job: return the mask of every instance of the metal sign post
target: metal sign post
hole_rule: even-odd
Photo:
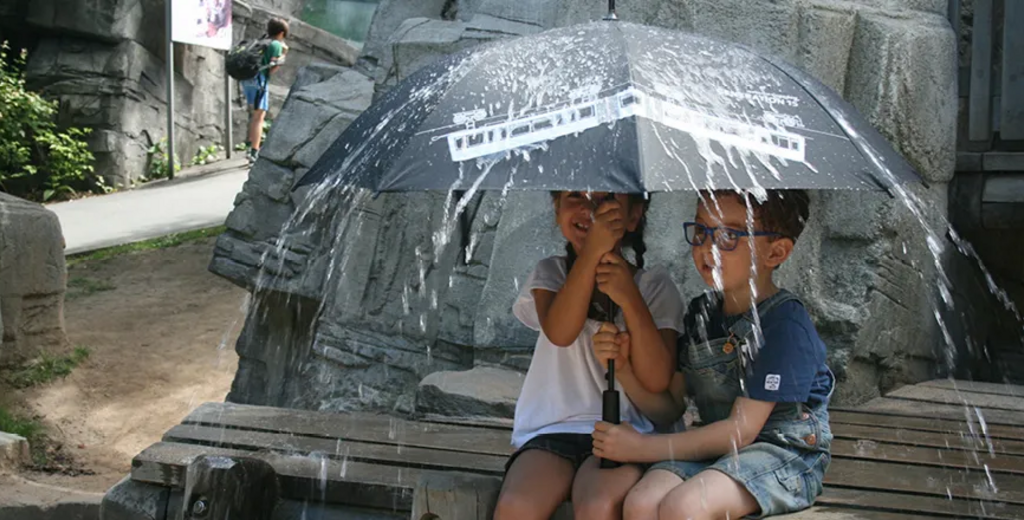
[[[231,110],[232,106],[231,93],[231,77],[225,73],[224,78],[224,120],[225,130],[224,134],[225,140],[224,146],[227,160],[232,157],[233,141],[232,115]]]
[[[166,55],[167,77],[167,156],[168,178],[173,180],[175,171],[174,138],[174,51],[172,33],[172,0],[165,0],[166,8],[166,26],[167,50]]]
[[[232,20],[232,2],[228,0],[217,2],[177,2],[176,10],[171,8],[174,0],[165,0],[167,45],[167,106],[168,112],[167,131],[168,177],[173,179],[174,175],[174,42],[204,46],[226,51],[230,49],[233,35]],[[225,73],[224,94],[224,135],[226,155],[230,159],[232,151],[231,105],[231,79]]]

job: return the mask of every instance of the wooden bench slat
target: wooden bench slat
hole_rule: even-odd
[[[1024,398],[1024,386],[1009,384],[972,381],[964,381],[945,379],[937,379],[920,383],[916,386],[925,386],[948,389],[958,389],[962,391]]]
[[[993,474],[1005,473],[1024,476],[1024,458],[1006,455],[993,456],[986,452],[977,452],[959,451],[882,443],[867,443],[846,439],[835,438],[831,444],[833,457],[888,461],[908,464],[952,468],[968,468],[984,472],[986,465]]]
[[[795,513],[773,517],[779,520],[927,520],[933,520],[935,516],[925,516],[901,513],[885,512],[872,510],[841,508],[835,507],[819,506]]]
[[[410,447],[429,448],[457,452],[507,456],[511,451],[511,432],[488,428],[479,428],[442,424],[433,424],[365,413],[333,413],[220,403],[206,403],[188,415],[181,423],[186,424],[221,426],[324,438],[334,440],[340,439]]]
[[[417,447],[357,442],[339,439],[335,440],[314,437],[196,425],[177,425],[167,432],[162,440],[169,442],[203,444],[237,449],[258,450],[262,449],[288,453],[319,453],[331,459],[389,464],[425,468],[459,471],[472,471],[488,474],[503,474],[506,457],[489,455],[446,451]]]
[[[887,491],[967,499],[993,500],[1024,505],[1024,477],[1004,474],[992,476],[999,492],[995,494],[988,492],[989,485],[985,472],[909,465],[898,463],[835,458],[825,477],[825,485],[830,486]]]
[[[965,421],[967,412],[971,413],[973,419],[976,420],[973,409],[968,410],[962,405],[944,404],[885,397],[880,397],[858,406],[859,410],[863,412],[915,417]],[[1001,425],[1015,427],[1024,427],[1024,413],[1001,410],[983,409],[981,414],[988,425]]]
[[[217,454],[229,456],[247,456],[265,460],[273,466],[279,477],[282,496],[298,500],[311,499],[350,504],[354,506],[411,511],[413,489],[421,476],[418,469],[327,459],[318,459],[307,456],[289,456],[271,452],[256,452],[168,442],[161,442],[148,447],[133,459],[131,474],[133,480],[180,489],[184,486],[186,469],[191,459],[206,454]],[[324,473],[328,476],[325,487],[319,476]]]
[[[874,426],[884,428],[897,428],[912,431],[921,431],[952,434],[958,435],[965,434],[969,435],[970,429],[966,422],[941,419],[899,416],[867,412],[862,412],[841,408],[829,410],[831,423],[833,430],[842,429],[846,425]],[[1024,441],[1024,428],[993,424],[988,424],[986,429],[990,438],[995,439],[1018,440]],[[973,428],[980,433],[980,426],[976,423]]]
[[[860,508],[874,508],[901,513],[945,516],[962,518],[967,517],[996,520],[1008,520],[1024,518],[1024,507],[1018,505],[995,502],[957,499],[951,500],[946,497],[925,496],[891,492],[833,487],[827,487],[815,503],[822,505],[855,507]]]
[[[938,448],[951,451],[960,450],[987,452],[989,446],[983,439],[953,434],[946,434],[879,427],[843,424],[832,426],[834,437],[855,440],[861,439],[907,445]],[[993,450],[996,454],[1017,455],[1024,455],[1024,441],[990,439]]]
[[[956,390],[921,386],[906,386],[888,393],[887,397],[934,403],[981,407],[984,411],[993,410],[1001,410],[1015,412],[1021,412],[1021,420],[1024,421],[1024,400],[1016,397],[991,394],[982,394],[970,392],[960,392]]]

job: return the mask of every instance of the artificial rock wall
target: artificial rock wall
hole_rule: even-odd
[[[535,336],[516,322],[510,311],[518,286],[540,258],[563,251],[547,193],[484,194],[469,204],[469,228],[452,232],[450,247],[435,249],[434,234],[444,223],[445,194],[385,194],[376,199],[338,196],[296,216],[309,190],[291,191],[291,186],[375,95],[437,57],[483,42],[601,18],[605,3],[595,0],[476,0],[404,2],[382,1],[356,69],[311,67],[299,75],[261,157],[239,197],[211,262],[212,271],[254,291],[255,297],[238,348],[242,360],[229,401],[327,410],[366,409],[406,412],[443,409],[450,413],[508,415],[508,396],[495,398],[495,406],[455,409],[437,402],[430,387],[449,374],[464,388],[483,388],[516,380],[494,377],[493,366],[514,374],[526,370]],[[619,18],[710,35],[788,59],[842,94],[918,168],[930,186],[912,188],[924,203],[924,223],[935,226],[946,214],[946,184],[953,175],[956,113],[955,37],[945,18],[946,0],[837,1],[666,0],[620,3]],[[813,218],[793,258],[778,274],[782,283],[803,295],[830,350],[830,362],[841,381],[835,400],[844,404],[861,402],[899,384],[936,376],[946,355],[934,316],[936,264],[923,239],[922,224],[898,201],[881,193],[813,193]],[[691,192],[653,195],[647,237],[647,263],[668,265],[687,298],[704,288],[691,265],[679,223],[693,215],[695,203]],[[939,266],[948,253],[939,250]]]

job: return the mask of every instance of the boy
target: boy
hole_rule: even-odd
[[[627,425],[597,424],[594,434],[594,455],[618,461],[655,463],[627,496],[623,512],[627,520],[761,517],[793,512],[809,507],[821,492],[823,476],[831,461],[827,405],[836,381],[826,363],[826,350],[800,300],[775,285],[772,272],[788,259],[808,217],[809,199],[803,190],[767,191],[767,198],[759,203],[747,195],[729,191],[701,193],[695,221],[683,224],[695,266],[706,283],[717,290],[692,300],[684,320],[685,330],[679,341],[679,370],[667,393],[652,394],[639,385],[628,364],[629,336],[607,323],[594,338],[595,352],[602,363],[615,358],[619,381],[633,403],[656,423],[669,424],[685,411],[684,393],[694,399],[703,425],[675,434],[641,435]],[[752,211],[752,225],[748,226],[748,206]]]
[[[250,164],[256,161],[261,143],[264,119],[269,106],[269,97],[268,90],[270,75],[275,72],[283,61],[288,48],[284,41],[288,34],[289,26],[285,20],[278,18],[271,18],[267,24],[267,37],[271,40],[265,49],[262,63],[263,67],[256,77],[242,82],[245,96],[250,112],[250,118],[246,145],[248,146],[247,157]]]

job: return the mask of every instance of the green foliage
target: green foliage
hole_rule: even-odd
[[[214,144],[209,145],[211,146],[199,148],[192,160],[191,165],[195,166],[208,164],[218,160],[218,155],[222,148],[220,145]]]
[[[58,356],[44,354],[38,359],[12,374],[9,383],[16,388],[25,388],[46,383],[58,378],[67,377],[75,367],[90,356],[90,351],[83,347],[76,347],[71,353]]]
[[[149,163],[147,179],[157,179],[169,177],[168,164],[168,155],[166,149],[167,140],[164,136],[160,141],[152,145],[148,151],[148,159]],[[175,153],[175,172],[181,171],[181,163]]]
[[[5,41],[0,46],[0,190],[31,200],[46,201],[68,197],[80,191],[104,192],[108,189],[93,175],[94,156],[88,149],[84,139],[92,129],[70,128],[61,132],[56,126],[57,102],[47,100],[37,93],[26,91],[24,69],[27,53],[23,51],[13,58],[9,56],[10,48]]]

